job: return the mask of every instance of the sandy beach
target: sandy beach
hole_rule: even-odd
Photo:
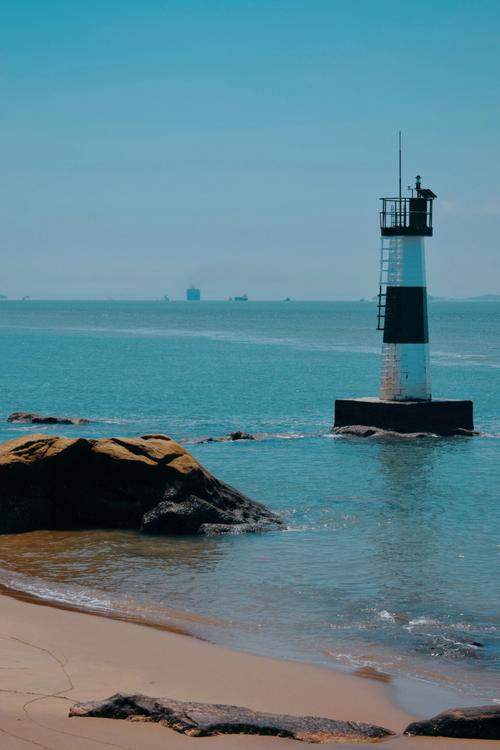
[[[132,750],[152,750],[170,748],[280,748],[305,745],[291,740],[244,736],[190,738],[159,725],[88,718],[68,718],[69,707],[76,702],[108,697],[116,692],[141,692],[148,695],[206,702],[231,703],[269,712],[315,715],[376,723],[400,732],[413,717],[391,703],[385,684],[328,669],[259,657],[219,647],[191,637],[139,625],[32,603],[2,594],[0,598],[1,616],[0,639],[0,749],[21,750],[30,746],[55,750],[87,750],[110,747]],[[487,742],[396,737],[384,743],[389,750],[400,748],[455,748],[500,747],[500,742]],[[353,748],[360,744],[342,743],[342,747]]]

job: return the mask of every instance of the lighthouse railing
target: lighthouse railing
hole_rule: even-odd
[[[421,229],[424,234],[432,233],[432,200],[408,198],[391,197],[389,198],[382,198],[382,209],[380,212],[380,223],[381,229],[389,230],[393,233],[400,228],[405,230],[414,229]],[[421,205],[425,206],[423,211],[419,206],[417,200],[422,201]]]

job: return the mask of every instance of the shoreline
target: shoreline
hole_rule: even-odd
[[[230,748],[280,748],[293,741],[243,735],[208,738],[190,738],[156,725],[99,719],[67,718],[68,707],[75,702],[106,698],[117,692],[141,692],[155,697],[166,696],[182,700],[234,704],[268,712],[324,716],[338,719],[372,722],[399,732],[418,716],[401,708],[394,700],[395,686],[331,668],[258,656],[209,643],[187,633],[174,632],[166,626],[134,622],[42,601],[20,592],[6,591],[3,586],[0,595],[2,622],[0,637],[0,688],[3,698],[0,708],[0,732],[12,735],[8,750],[22,750],[28,741],[53,750],[68,749],[68,733],[79,740],[72,748],[97,748],[112,744],[132,750],[155,750],[160,747],[181,748],[190,743]],[[390,750],[398,748],[452,748],[470,750],[483,743],[476,741],[400,737],[385,741]],[[346,748],[359,747],[359,743],[341,743]],[[488,747],[500,747],[500,742],[489,742]]]
[[[241,647],[219,643],[191,629],[174,624],[161,623],[129,612],[122,612],[116,609],[101,609],[83,606],[65,601],[42,597],[30,592],[12,587],[0,582],[0,599],[7,597],[31,605],[36,606],[124,623],[194,639],[214,647],[263,659],[277,659],[281,662],[291,663],[307,667],[321,669],[345,676],[355,676],[371,683],[377,682],[384,687],[391,704],[414,718],[424,718],[455,706],[470,706],[484,704],[485,700],[469,692],[465,692],[452,685],[440,683],[421,676],[388,672],[383,671],[383,668],[363,665],[352,667],[340,662],[319,664],[316,662],[282,656],[272,657],[268,654],[245,649]],[[199,624],[202,617],[185,612],[178,614]]]
[[[9,597],[21,602],[37,606],[43,606],[59,610],[77,613],[94,617],[100,617],[119,622],[124,622],[197,639],[203,641],[207,640],[187,629],[172,625],[168,625],[147,620],[138,616],[122,614],[115,610],[94,610],[73,604],[52,599],[39,597],[35,594],[11,587],[3,583],[0,583],[0,597]]]

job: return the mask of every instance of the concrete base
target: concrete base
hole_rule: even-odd
[[[452,435],[473,430],[473,403],[469,400],[407,401],[408,402],[385,401],[375,398],[335,400],[335,415],[334,428],[362,425],[395,432],[406,433],[426,432],[441,435]]]

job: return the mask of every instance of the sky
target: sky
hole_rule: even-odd
[[[360,299],[377,293],[380,237],[378,219],[379,197],[397,192],[397,130],[403,131],[403,186],[411,184],[417,172],[436,195],[433,238],[427,241],[428,289],[432,295],[457,297],[500,292],[500,2],[496,0],[422,0],[418,3],[379,0],[0,0],[0,294],[41,298],[181,298],[190,283],[201,287],[203,299],[223,299],[246,292],[251,299]]]

